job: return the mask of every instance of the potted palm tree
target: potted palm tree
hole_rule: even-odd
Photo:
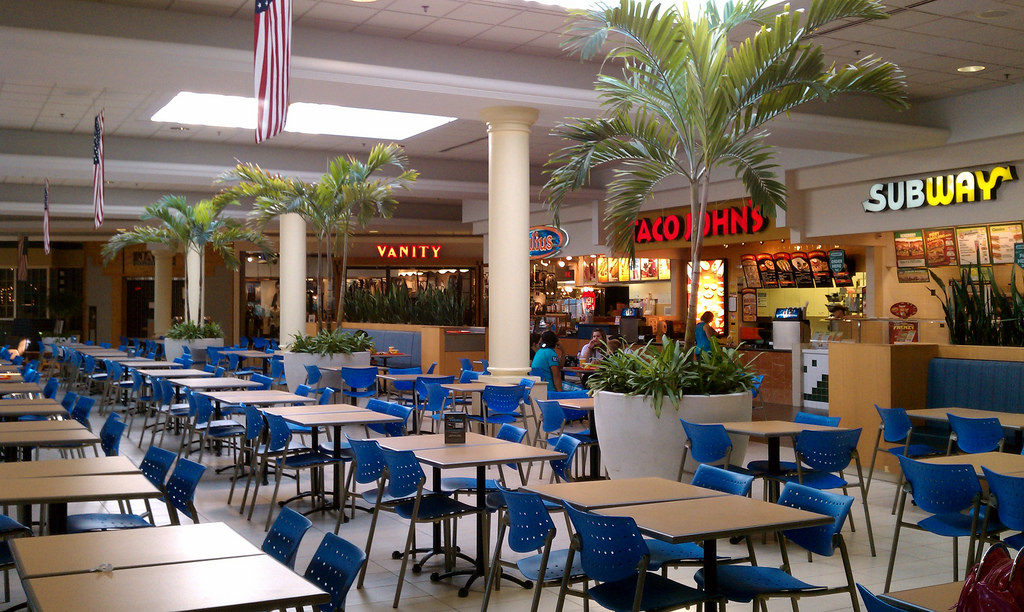
[[[316,314],[317,336],[297,336],[284,356],[286,376],[289,387],[293,388],[306,379],[305,365],[369,365],[369,351],[335,351],[332,347],[360,346],[349,334],[331,330],[333,320],[340,323],[344,309],[344,294],[349,238],[356,229],[365,228],[372,218],[391,218],[397,205],[393,194],[396,189],[408,189],[418,176],[418,172],[406,168],[408,161],[401,147],[395,144],[377,144],[372,148],[366,162],[347,156],[338,157],[329,164],[328,170],[316,184],[270,174],[254,164],[238,164],[218,180],[239,182],[221,193],[229,198],[247,197],[255,200],[251,220],[255,227],[262,228],[273,219],[285,214],[298,213],[313,229],[317,238],[317,309]],[[334,268],[335,250],[340,242],[342,263],[340,292],[336,291]],[[396,168],[400,173],[394,177],[381,174],[386,168]],[[305,350],[317,345],[321,349]]]
[[[222,195],[190,205],[184,196],[169,195],[146,207],[140,219],[144,221],[155,221],[155,225],[140,225],[128,230],[122,230],[108,240],[102,250],[104,264],[108,263],[127,245],[158,243],[181,249],[186,255],[185,279],[186,285],[185,321],[174,325],[168,332],[164,350],[169,360],[182,355],[182,344],[201,351],[207,346],[222,342],[223,333],[218,325],[205,325],[204,308],[205,296],[204,271],[206,249],[210,248],[221,257],[227,267],[232,270],[238,270],[239,262],[234,243],[243,241],[252,243],[269,255],[271,251],[270,245],[261,233],[222,215],[227,205],[238,205],[238,200]]]
[[[564,47],[586,59],[592,59],[610,38],[614,42],[602,66],[622,72],[601,72],[595,86],[607,114],[598,118],[576,118],[560,124],[554,132],[571,144],[551,156],[546,187],[555,222],[565,195],[586,185],[595,169],[611,168],[604,219],[613,252],[634,256],[633,229],[642,205],[665,180],[681,180],[688,186],[692,225],[690,262],[700,262],[712,170],[731,167],[762,214],[774,217],[777,208],[785,208],[786,186],[776,177],[773,146],[768,143],[767,123],[803,103],[815,100],[828,100],[842,93],[869,94],[898,109],[906,106],[902,74],[896,65],[868,56],[844,66],[826,65],[821,47],[810,42],[814,33],[838,20],[886,18],[883,5],[875,0],[812,0],[806,10],[792,11],[788,5],[774,16],[764,11],[765,0],[738,0],[719,9],[709,2],[703,12],[691,14],[688,7],[622,0],[614,6],[572,11]],[[638,385],[630,399],[647,406],[633,408],[625,420],[658,419],[645,384]],[[604,447],[623,430],[618,426],[601,427],[602,412],[613,394],[598,390],[594,411]],[[696,300],[689,300],[684,350],[693,347]],[[647,428],[673,436],[677,447],[684,438],[674,413],[670,423]],[[639,371],[638,376],[658,379],[671,373],[658,371],[659,359]],[[741,40],[735,29],[760,24],[754,35]],[[696,295],[698,276],[693,274],[688,295]],[[750,394],[743,392],[745,407],[749,416]],[[636,438],[622,441],[637,448]],[[675,404],[675,393],[664,397]]]

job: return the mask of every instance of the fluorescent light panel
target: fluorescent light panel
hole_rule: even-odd
[[[297,102],[290,104],[284,131],[308,134],[374,138],[393,140],[403,140],[453,121],[456,117],[446,117],[430,115]],[[230,128],[255,129],[257,111],[255,98],[186,92],[181,92],[152,116],[151,121]]]

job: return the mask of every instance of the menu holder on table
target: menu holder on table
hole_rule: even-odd
[[[459,412],[444,412],[444,440],[445,444],[465,444],[468,427],[468,417],[465,413]]]

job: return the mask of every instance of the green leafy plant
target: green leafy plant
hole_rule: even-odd
[[[220,325],[214,322],[208,322],[201,324],[189,321],[185,321],[173,324],[166,333],[164,337],[174,340],[183,340],[187,341],[208,338],[222,338],[224,333]]]
[[[415,297],[404,283],[392,283],[383,291],[365,288],[354,284],[346,291],[345,320],[352,322],[362,322],[423,325],[465,325],[467,306],[466,301],[458,290],[451,286],[447,288],[437,287],[421,288]]]
[[[327,357],[337,354],[351,354],[355,352],[372,351],[374,347],[373,339],[368,334],[357,332],[345,332],[339,329],[333,330],[322,330],[315,335],[309,336],[302,334],[295,334],[291,343],[287,348],[290,352],[316,354]]]
[[[613,392],[650,398],[656,414],[660,417],[664,401],[677,405],[684,395],[715,395],[737,393],[752,389],[755,373],[740,360],[738,351],[720,346],[716,340],[711,339],[711,349],[697,355],[694,348],[684,349],[684,344],[663,335],[661,348],[650,344],[635,350],[617,350],[599,361],[587,384],[591,390]]]
[[[690,262],[700,262],[712,173],[732,169],[743,184],[753,203],[763,215],[774,217],[777,208],[786,208],[786,185],[776,177],[773,146],[768,142],[768,123],[807,101],[828,100],[842,93],[870,94],[897,108],[906,108],[903,73],[893,64],[868,55],[840,65],[826,63],[824,51],[811,37],[838,21],[886,19],[885,7],[877,0],[811,0],[807,9],[792,10],[788,5],[774,16],[764,10],[765,0],[736,0],[719,9],[711,2],[694,15],[685,4],[669,5],[653,1],[622,0],[593,9],[572,10],[564,48],[586,60],[593,59],[611,41],[595,85],[604,112],[597,118],[574,118],[556,127],[554,133],[572,144],[550,156],[546,189],[556,225],[565,196],[587,185],[593,176],[607,175],[598,169],[610,169],[604,219],[612,252],[634,256],[634,225],[643,205],[663,181],[680,181],[688,187],[692,225]],[[690,299],[686,320],[686,347],[693,346],[697,299]],[[698,275],[693,275],[688,295],[697,295]],[[739,30],[756,30],[745,38]]]
[[[1003,292],[995,280],[991,270],[979,264],[962,270],[960,279],[951,279],[947,287],[941,278],[929,269],[930,276],[938,286],[941,296],[936,295],[942,306],[951,344],[959,345],[1024,346],[1024,294],[1018,289],[1015,275],[1017,270],[1012,270],[1008,294]]]

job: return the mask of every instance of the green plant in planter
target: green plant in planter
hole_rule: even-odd
[[[225,335],[220,325],[214,322],[208,322],[201,324],[189,321],[185,321],[173,324],[164,336],[172,340],[183,340],[187,341],[208,338],[221,338]]]
[[[1024,346],[1024,294],[1018,289],[1014,269],[1012,270],[1008,294],[1004,294],[996,282],[991,269],[980,265],[963,268],[961,279],[950,279],[948,292],[944,281],[932,271],[928,271],[941,292],[942,296],[935,295],[941,302],[949,335],[950,344],[958,345]]]
[[[357,352],[370,351],[374,349],[373,338],[364,333],[356,332],[352,333],[336,330],[322,330],[315,335],[309,336],[302,334],[294,334],[292,342],[287,348],[290,352],[316,354],[327,357],[337,354],[351,354]]]
[[[594,372],[588,379],[587,386],[592,390],[643,396],[650,399],[657,416],[661,415],[663,403],[667,400],[677,405],[684,395],[719,395],[743,392],[752,389],[755,373],[741,361],[737,350],[720,346],[716,340],[711,339],[711,349],[697,355],[694,348],[685,351],[682,343],[663,335],[661,348],[649,344],[635,350],[619,350],[608,355],[598,363]]]

